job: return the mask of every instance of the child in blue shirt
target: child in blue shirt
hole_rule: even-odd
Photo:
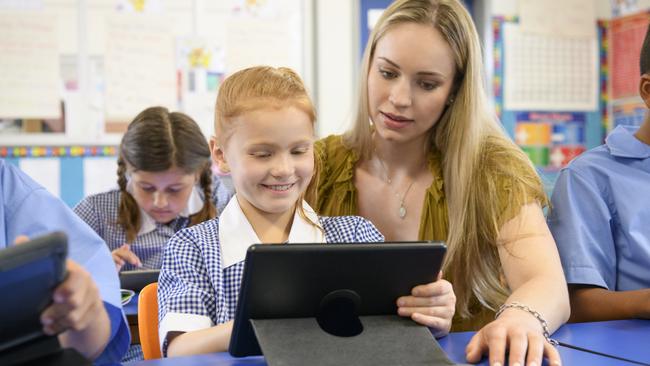
[[[61,201],[52,195],[17,168],[0,159],[0,250],[13,245],[19,237],[35,237],[54,231],[64,231],[68,237],[69,257],[66,268],[68,274],[64,282],[55,289],[53,302],[41,315],[41,320],[45,334],[59,334],[59,340],[63,347],[72,347],[99,364],[119,362],[127,350],[130,340],[127,324],[121,308],[119,293],[119,281],[112,265],[110,254],[102,240]]]
[[[548,223],[557,243],[570,293],[572,321],[596,321],[629,318],[650,318],[650,116],[646,115],[646,119],[641,126],[618,126],[606,137],[605,144],[582,154],[561,171],[555,186],[552,198],[553,209],[548,217]],[[640,61],[640,95],[647,107],[650,107],[650,28],[642,47]]]
[[[254,67],[234,73],[221,85],[216,104],[216,136],[211,139],[212,156],[222,171],[230,172],[236,193],[219,217],[179,232],[170,241],[165,251],[158,289],[161,348],[165,356],[173,356],[224,351],[228,348],[247,247],[255,243],[330,242],[383,242],[383,237],[369,220],[356,216],[336,217],[319,217],[303,198],[314,173],[314,131],[315,111],[299,76],[288,68]],[[434,296],[426,285],[414,288],[416,295],[403,297],[423,299],[422,304],[436,303]],[[455,299],[451,291],[443,300]]]

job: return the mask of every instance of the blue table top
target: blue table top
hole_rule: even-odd
[[[573,345],[619,356],[641,362],[650,363],[650,320],[623,320],[616,321],[568,324],[560,328],[552,337],[558,340]],[[228,353],[215,353],[212,354],[137,362],[129,365],[148,366],[161,366],[172,365],[183,366],[206,365],[221,366],[266,365],[263,357],[232,358]],[[629,366],[633,364],[583,352],[559,346],[559,350],[562,358],[563,365],[620,366]],[[452,333],[437,341],[453,362],[465,363],[465,348],[474,333],[470,332]],[[487,359],[484,358],[480,365],[487,365]]]

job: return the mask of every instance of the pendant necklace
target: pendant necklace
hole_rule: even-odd
[[[401,198],[398,192],[394,190],[394,193],[399,202],[398,217],[403,220],[407,213],[407,209],[404,203],[406,196],[411,188],[415,182],[415,179],[413,179],[408,186]],[[392,181],[388,175],[388,171],[383,161],[379,156],[375,149],[375,155],[376,155],[382,169],[385,177],[385,181],[390,188],[393,189],[392,185]]]

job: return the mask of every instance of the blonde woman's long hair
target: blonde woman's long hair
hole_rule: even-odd
[[[503,212],[514,208],[498,204],[497,195],[504,188],[493,181],[494,174],[514,181],[515,186],[507,188],[516,196],[511,205],[519,205],[526,202],[528,197],[545,197],[541,183],[529,159],[507,136],[497,119],[488,109],[483,82],[480,41],[470,15],[458,0],[397,0],[385,11],[374,27],[364,53],[359,86],[359,96],[355,119],[352,128],[343,135],[344,144],[357,152],[361,159],[370,159],[373,149],[372,130],[368,108],[368,76],[377,43],[385,34],[397,25],[408,23],[429,25],[439,31],[452,49],[456,72],[450,96],[453,100],[429,133],[429,150],[441,152],[445,194],[448,205],[449,228],[446,240],[448,251],[443,271],[452,282],[457,296],[457,313],[465,318],[471,317],[470,301],[474,295],[482,305],[493,310],[505,301],[510,292],[503,279],[499,256],[496,249],[499,230],[502,225]],[[522,168],[533,171],[531,175],[516,176],[513,172]]]
[[[268,66],[255,66],[235,72],[224,81],[220,87],[216,102],[215,115],[215,134],[219,145],[223,147],[233,131],[233,119],[245,113],[265,108],[271,108],[278,109],[288,107],[294,107],[307,114],[313,127],[316,121],[316,111],[302,80],[298,74],[290,68],[282,67],[276,68]],[[305,195],[304,191],[297,203],[296,208],[300,216],[308,222],[320,229],[319,225],[311,221],[305,213],[302,204]],[[311,180],[317,181],[318,177],[317,165],[314,163],[314,172]]]

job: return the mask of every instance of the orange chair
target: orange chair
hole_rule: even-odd
[[[160,347],[158,331],[158,312],[157,289],[157,283],[152,283],[145,286],[140,292],[138,302],[138,331],[143,354],[145,360],[154,359],[162,358]]]

